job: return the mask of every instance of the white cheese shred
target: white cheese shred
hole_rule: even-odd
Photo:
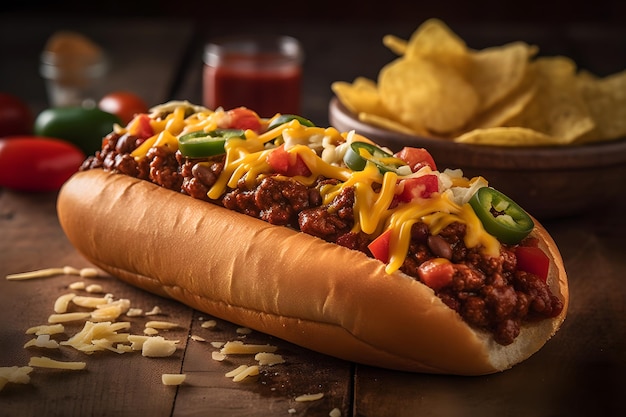
[[[0,367],[0,392],[7,383],[26,384],[30,382],[30,374],[33,369],[31,366],[12,366],[8,367]]]
[[[296,403],[297,402],[301,402],[316,401],[321,399],[325,396],[324,395],[323,393],[318,393],[314,394],[307,394],[301,395],[295,398]]]
[[[29,362],[29,366],[34,367],[71,370],[81,370],[86,368],[86,362],[71,362],[59,361],[43,356],[40,357],[31,357]]]
[[[162,374],[162,383],[165,385],[180,385],[184,382],[186,378],[186,374]]]

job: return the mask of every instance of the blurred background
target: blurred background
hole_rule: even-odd
[[[147,81],[153,77],[154,88],[137,91],[152,105],[170,99],[201,100],[202,49],[208,39],[224,34],[243,33],[278,33],[297,37],[303,43],[305,54],[303,95],[305,99],[302,112],[320,124],[327,124],[327,107],[332,94],[330,83],[340,80],[351,81],[358,76],[376,78],[379,69],[395,57],[382,43],[382,37],[389,33],[407,39],[422,22],[434,16],[442,20],[472,48],[479,49],[519,40],[538,45],[540,55],[565,55],[575,60],[579,67],[602,76],[626,69],[626,2],[615,0],[601,0],[581,2],[536,0],[518,1],[486,0],[471,1],[457,0],[415,1],[391,0],[319,0],[312,2],[277,0],[266,2],[238,2],[150,0],[90,2],[82,0],[51,1],[47,0],[3,2],[0,8],[0,90],[16,94],[26,99],[38,111],[48,104],[41,101],[43,84],[33,85],[33,80],[38,78],[39,53],[54,30],[67,29],[83,32],[106,50],[115,51],[113,66],[107,85],[111,88],[134,89],[125,76],[130,65],[145,67]],[[152,68],[170,57],[181,61],[178,69],[165,83]],[[150,49],[146,49],[146,39],[154,39]]]
[[[50,15],[87,14],[126,16],[142,16],[189,17],[210,26],[214,19],[227,20],[242,18],[307,20],[312,19],[339,22],[343,20],[372,20],[415,21],[437,16],[451,23],[482,21],[553,23],[584,22],[623,23],[626,16],[626,2],[615,0],[605,0],[577,2],[562,0],[547,1],[537,0],[515,1],[487,0],[470,1],[456,0],[417,1],[383,0],[318,0],[311,2],[298,2],[283,0],[276,0],[265,2],[226,2],[189,0],[178,2],[167,0],[137,0],[133,1],[111,0],[99,4],[81,0],[50,1],[46,0],[33,0],[25,2],[2,2],[1,11],[26,13],[37,12]]]

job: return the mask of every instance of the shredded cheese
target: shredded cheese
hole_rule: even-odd
[[[82,370],[86,368],[86,363],[81,361],[79,362],[69,362],[54,360],[48,357],[43,356],[39,357],[31,357],[29,362],[29,366],[33,367],[50,368],[54,369],[75,370]]]
[[[156,329],[167,330],[179,327],[181,326],[177,323],[170,322],[164,321],[150,321],[145,324],[146,329],[147,328],[152,328]]]
[[[44,325],[34,326],[26,330],[26,334],[34,334],[38,336],[43,334],[52,335],[62,333],[65,331],[64,325],[59,323],[52,325]]]
[[[70,266],[66,266],[62,268],[47,268],[28,272],[6,275],[6,280],[25,280],[30,279],[52,277],[60,275],[74,275],[94,277],[98,275],[97,270],[91,268],[87,268],[79,270]]]
[[[123,342],[127,343],[129,340],[129,335],[125,333],[118,334],[118,331],[130,329],[130,322],[97,322],[87,321],[84,325],[82,330],[66,341],[62,341],[60,344],[66,346],[70,346],[77,350],[90,354],[94,352],[109,349],[113,342]],[[102,340],[110,341],[110,344],[102,342]]]
[[[227,377],[232,378],[234,382],[240,382],[247,378],[251,376],[255,376],[259,374],[259,367],[256,365],[249,366],[247,365],[242,365],[224,375]]]
[[[72,302],[76,305],[82,307],[91,308],[95,308],[102,305],[109,304],[110,298],[106,297],[101,297],[79,296],[78,295],[72,298]]]
[[[186,379],[186,375],[184,374],[162,374],[162,382],[164,385],[168,385],[172,386],[177,385],[181,385]]]
[[[48,321],[50,324],[63,323],[74,321],[79,321],[84,320],[90,317],[92,313],[82,312],[75,312],[71,313],[67,313],[53,314],[49,316]]]
[[[142,355],[146,357],[164,357],[171,356],[176,350],[178,341],[174,340],[167,340],[160,336],[152,336],[154,337],[149,337],[143,342],[142,349]]]
[[[274,365],[284,363],[285,361],[282,356],[277,354],[265,352],[260,352],[255,355],[254,359],[261,365],[273,366]]]
[[[7,383],[26,384],[30,383],[30,374],[34,368],[30,366],[12,366],[10,367],[0,367],[0,392]]]
[[[32,347],[45,348],[53,348],[51,349],[59,348],[59,343],[55,340],[50,339],[50,335],[42,334],[31,340],[27,342],[24,346],[24,348]]]
[[[77,295],[73,293],[68,293],[63,295],[62,295],[57,298],[54,304],[54,309],[55,313],[65,313],[67,312],[70,301]]]
[[[217,326],[217,322],[214,320],[207,320],[209,321],[204,321],[201,325],[202,328],[207,328],[212,329],[216,327]]]
[[[229,341],[221,348],[221,353],[228,355],[236,354],[239,355],[246,355],[255,354],[263,352],[268,352],[272,353],[276,351],[278,347],[267,344],[263,345],[255,344],[245,344],[240,341]]]
[[[325,396],[324,395],[323,393],[318,393],[314,394],[307,394],[301,395],[295,398],[295,402],[299,402],[316,401],[321,399]]]

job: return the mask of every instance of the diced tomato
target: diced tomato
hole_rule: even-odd
[[[434,193],[439,191],[439,186],[438,179],[436,175],[429,174],[415,178],[408,178],[401,181],[400,186],[402,189],[401,193],[397,196],[398,201],[403,202],[408,202],[418,198],[429,198]]]
[[[408,164],[411,168],[412,172],[416,172],[420,169],[425,166],[429,166],[433,170],[437,170],[436,165],[434,160],[430,153],[424,148],[405,147],[394,155],[394,156],[402,160]]]
[[[436,291],[448,285],[452,282],[454,273],[455,272],[453,264],[448,260],[444,258],[436,258],[425,261],[418,268],[418,275],[423,283]]]
[[[550,259],[541,248],[534,246],[519,246],[514,250],[517,258],[517,267],[521,270],[535,275],[542,279],[545,283],[547,279],[550,263]]]
[[[388,229],[371,242],[368,246],[368,248],[374,257],[384,263],[389,263],[389,254],[391,233],[391,229]]]
[[[268,155],[267,160],[268,163],[274,172],[291,177],[296,176],[310,176],[311,172],[302,158],[298,154],[293,155],[286,151],[283,144],[276,148]]]
[[[245,130],[249,129],[254,131],[260,133],[262,126],[261,120],[257,113],[244,107],[241,107],[233,109],[227,111],[223,124],[220,124],[219,128],[240,129]]]
[[[132,124],[131,133],[136,136],[143,141],[144,140],[154,135],[153,129],[150,123],[150,117],[146,114],[139,114],[136,118]]]

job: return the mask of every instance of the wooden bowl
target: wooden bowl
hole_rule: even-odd
[[[600,212],[612,201],[625,198],[622,190],[626,181],[626,139],[601,143],[567,147],[506,147],[460,144],[441,139],[408,135],[390,131],[361,122],[341,104],[334,96],[329,103],[329,120],[331,125],[341,131],[352,130],[395,152],[406,146],[426,148],[433,156],[439,170],[461,168],[467,177],[482,176],[494,187],[513,199],[532,215],[541,219],[578,215],[594,209]]]

